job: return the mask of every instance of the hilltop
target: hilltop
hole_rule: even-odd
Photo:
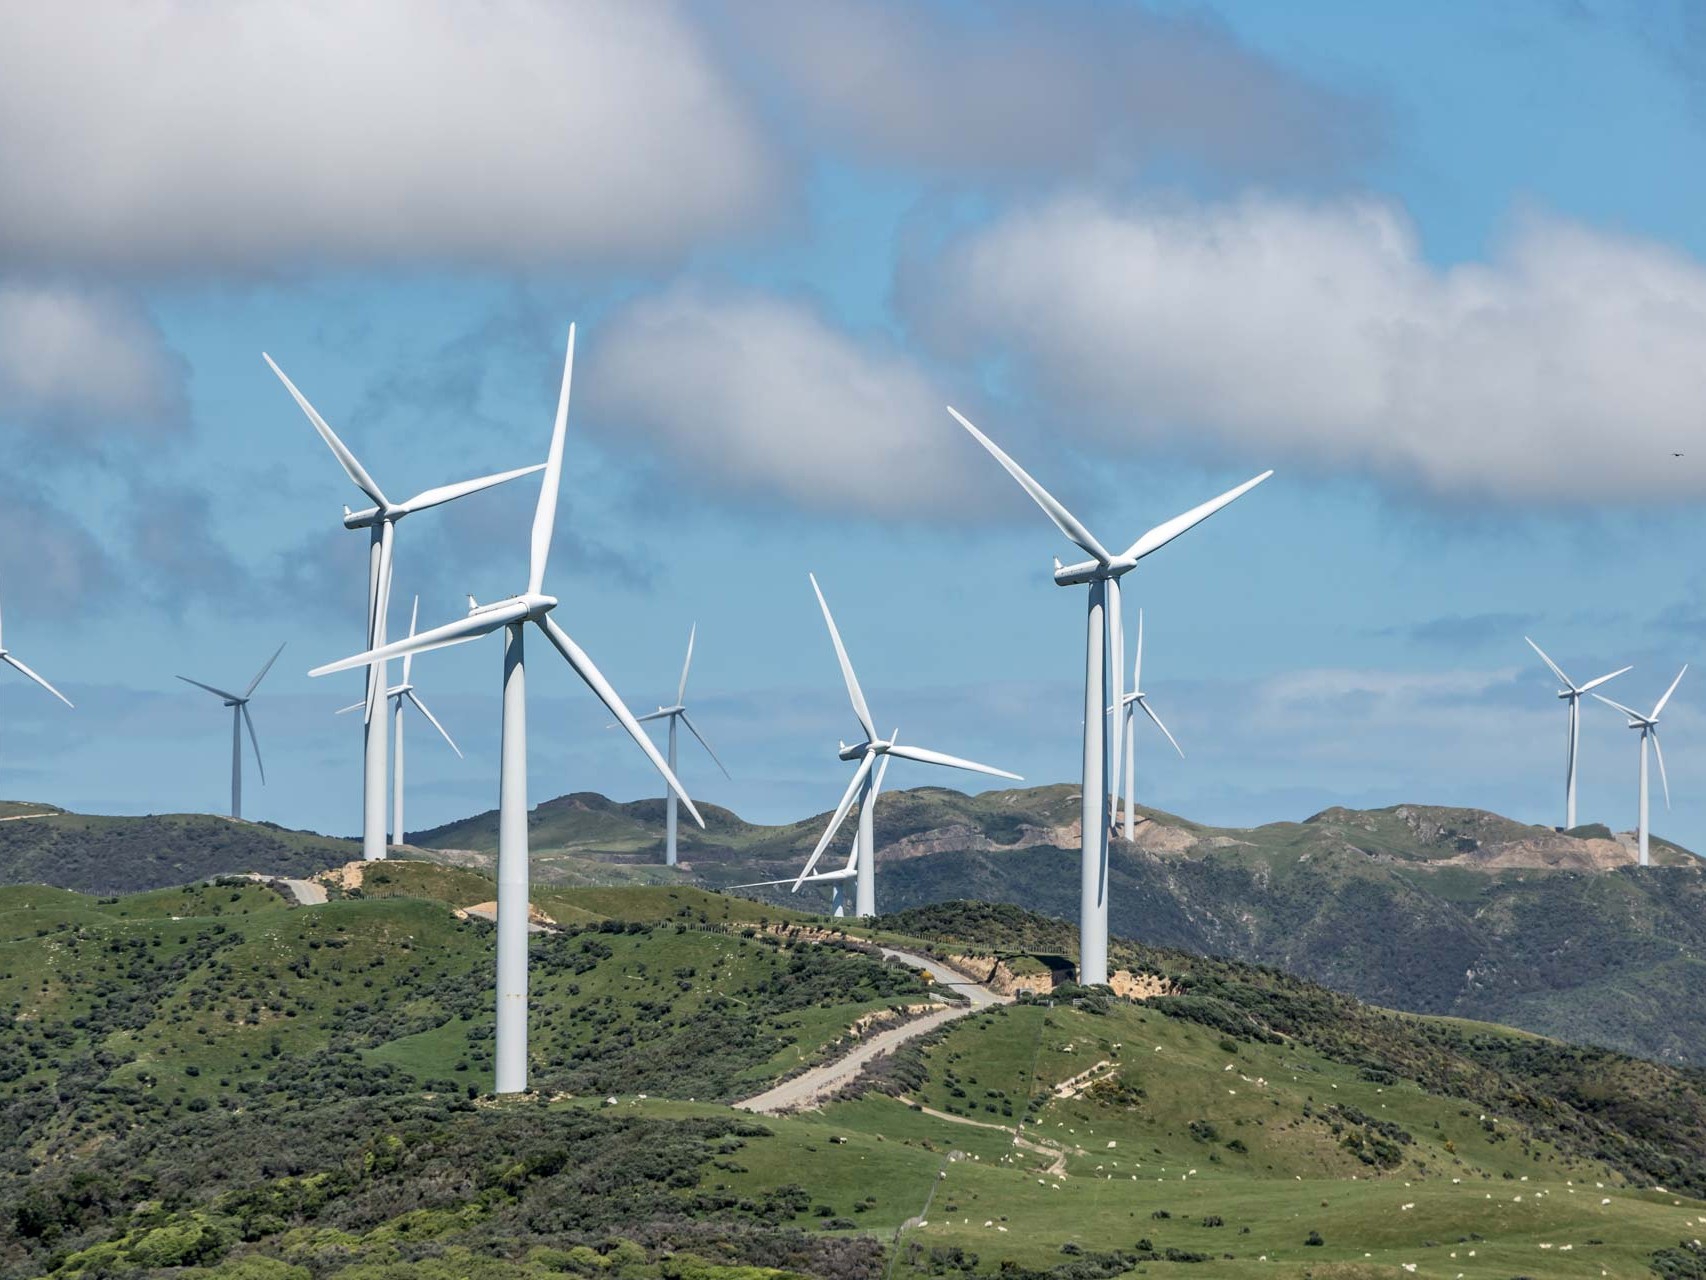
[[[1706,881],[1699,858],[1675,845],[1655,840],[1655,867],[1637,870],[1630,842],[1596,826],[1564,834],[1476,810],[1406,804],[1368,812],[1333,808],[1307,819],[1246,829],[1218,828],[1145,807],[1135,840],[1112,845],[1112,931],[1149,944],[1273,965],[1375,1003],[1420,1012],[1485,1019],[1667,1061],[1706,1064]],[[1064,785],[966,794],[934,787],[886,794],[878,813],[879,905],[891,911],[964,897],[1018,903],[1068,920],[1076,917],[1077,790]],[[60,815],[0,823],[0,882],[34,880],[111,893],[241,870],[306,876],[356,857],[354,843],[217,818],[95,818]],[[682,870],[662,867],[663,801],[621,803],[590,792],[546,800],[529,815],[536,882],[559,886],[690,884],[719,888],[794,874],[816,841],[827,814],[775,827],[747,822],[725,808],[704,804],[707,829],[682,828]],[[420,855],[474,872],[489,871],[495,858],[496,814],[487,813],[412,836]],[[777,906],[822,909],[824,894],[781,890],[751,891]]]
[[[1633,843],[1598,826],[1562,833],[1477,810],[1404,804],[1378,810],[1329,809],[1306,820],[1242,829],[1213,827],[1144,807],[1134,841],[1115,840],[1111,853],[1112,932],[1157,945],[1275,965],[1372,1002],[1422,1012],[1487,1019],[1668,1061],[1706,1063],[1706,863],[1673,843],[1654,840],[1652,869],[1636,869]],[[877,814],[879,905],[890,911],[963,897],[1017,903],[1069,920],[1077,913],[1078,791],[1060,785],[965,794],[937,787],[886,794]],[[538,806],[531,823],[539,876],[584,875],[600,858],[634,876],[661,876],[663,802],[623,803],[579,792]],[[814,845],[828,814],[774,828],[745,823],[727,811],[706,805],[707,830],[682,830],[683,876],[718,888],[792,875]],[[495,843],[495,813],[415,836],[417,843],[473,850],[459,859],[486,866]],[[784,888],[746,891],[778,904],[807,905]]]
[[[18,1028],[1,1061],[0,1276],[136,1274],[197,1280],[450,1280],[563,1275],[631,1280],[921,1279],[1100,1280],[1124,1273],[1282,1277],[1623,1277],[1696,1274],[1704,1259],[1688,1242],[1705,1222],[1706,1076],[1480,1024],[1388,1013],[1269,969],[1118,942],[1115,963],[1149,978],[1154,996],[1137,1003],[1068,987],[968,1016],[891,1056],[818,1111],[760,1118],[725,1105],[848,1046],[875,1017],[895,1018],[933,994],[915,970],[852,948],[871,941],[1028,970],[1076,944],[1069,925],[1005,905],[945,903],[846,928],[683,886],[542,890],[539,908],[570,926],[533,939],[535,1096],[494,1103],[480,1096],[489,1079],[491,930],[452,909],[493,889],[472,871],[407,861],[378,868],[322,906],[297,907],[259,884],[234,881],[105,898],[43,888],[0,889],[0,991]]]
[[[248,872],[295,876],[306,875],[360,856],[359,842],[209,814],[99,816],[70,813],[50,805],[0,801],[0,884],[43,883],[95,893],[121,893],[157,888],[220,874]]]

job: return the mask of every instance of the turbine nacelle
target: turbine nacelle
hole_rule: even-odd
[[[844,761],[853,761],[861,759],[868,754],[881,755],[888,754],[894,745],[893,740],[875,739],[851,745],[843,743],[838,744],[838,758]]]
[[[475,617],[499,611],[509,610],[518,604],[526,606],[526,612],[515,621],[541,619],[559,604],[558,598],[540,593],[527,592],[483,605],[479,604],[470,595],[468,617]]]
[[[389,508],[373,507],[358,511],[352,511],[347,505],[344,509],[343,522],[346,528],[353,530],[372,527],[388,519],[393,521],[408,513],[405,509],[394,511]]]
[[[1061,586],[1072,586],[1119,578],[1136,566],[1137,558],[1124,555],[1112,558],[1107,562],[1092,560],[1063,565],[1058,558],[1054,561],[1054,581]]]

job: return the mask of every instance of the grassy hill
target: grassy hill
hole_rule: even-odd
[[[542,889],[538,905],[583,919],[581,927],[533,940],[535,1096],[495,1104],[477,1095],[489,1078],[491,930],[450,910],[491,886],[464,870],[398,862],[321,907],[298,907],[248,881],[101,898],[29,886],[0,890],[0,989],[16,1033],[0,1044],[0,1276],[175,1276],[190,1280],[450,1280],[570,1275],[618,1280],[780,1280],[783,1276],[1096,1280],[1123,1274],[1312,1277],[1699,1275],[1706,1189],[1706,1076],[1475,1023],[1384,1012],[1272,970],[1120,942],[1115,963],[1165,978],[1169,994],[1139,1004],[1072,990],[971,1016],[887,1059],[820,1112],[763,1120],[723,1105],[827,1051],[858,1017],[920,996],[916,974],[856,952],[765,935],[769,907],[687,888]],[[958,902],[895,914],[864,932],[949,953],[1047,954],[1073,945],[1068,925],[1007,906]]]
[[[1223,830],[1144,808],[1135,841],[1116,841],[1112,853],[1112,928],[1146,943],[1276,965],[1373,1002],[1420,1012],[1492,1020],[1664,1060],[1706,1064],[1706,878],[1695,855],[1660,840],[1652,869],[1637,869],[1631,844],[1598,826],[1563,834],[1478,811],[1406,804],[1375,811],[1328,810],[1305,821]],[[1076,916],[1077,789],[1053,786],[966,794],[936,787],[888,793],[878,813],[879,904],[889,911],[964,897],[1018,903],[1069,919]],[[353,843],[211,817],[99,818],[57,814],[0,822],[0,883],[39,880],[99,892],[130,891],[236,870],[305,875],[356,856]],[[776,827],[754,824],[707,804],[707,830],[682,829],[684,870],[662,867],[663,801],[620,803],[587,792],[546,801],[529,815],[536,881],[578,887],[694,884],[720,888],[793,874],[815,842],[826,815]],[[471,873],[489,873],[495,857],[496,814],[488,813],[413,836],[427,857]],[[822,907],[823,893],[774,890],[759,895],[777,907]]]
[[[0,847],[0,884],[48,883],[95,893],[120,893],[174,884],[218,874],[249,872],[291,876],[306,875],[360,856],[359,842],[288,830],[269,823],[241,822],[213,815],[191,814],[112,817],[72,814],[46,806],[10,802],[0,805]]]
[[[1134,842],[1115,841],[1111,853],[1110,911],[1112,932],[1148,943],[1275,965],[1370,1001],[1416,1011],[1492,1020],[1666,1060],[1706,1065],[1706,863],[1676,846],[1656,841],[1653,868],[1636,868],[1632,849],[1592,828],[1575,837],[1472,810],[1400,805],[1377,811],[1328,810],[1304,822],[1220,830],[1145,808]],[[890,911],[963,897],[1017,903],[1069,920],[1078,912],[1076,790],[1051,787],[968,796],[931,789],[886,796],[877,818],[879,905]],[[729,885],[787,875],[798,869],[797,847],[779,857],[765,856],[693,865],[701,882]],[[753,893],[775,902],[801,900],[783,888]]]

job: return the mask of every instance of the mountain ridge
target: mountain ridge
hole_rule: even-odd
[[[1112,930],[1137,942],[1270,964],[1385,1007],[1495,1021],[1669,1062],[1706,1064],[1706,882],[1700,859],[1673,844],[1654,841],[1654,868],[1636,869],[1632,850],[1601,827],[1562,833],[1477,810],[1407,803],[1370,811],[1330,807],[1301,821],[1222,829],[1142,806],[1135,841],[1114,840],[1110,855]],[[967,897],[1015,903],[1072,921],[1077,913],[1077,788],[1063,785],[968,794],[933,787],[887,793],[877,814],[879,908],[894,911]],[[109,893],[239,871],[304,877],[358,856],[353,842],[203,816],[127,819],[60,815],[0,823],[0,881],[35,880]],[[706,804],[707,830],[683,829],[681,869],[662,866],[663,801],[622,802],[582,791],[544,801],[528,815],[536,886],[692,884],[718,890],[794,875],[818,837],[825,815],[773,826],[746,822],[730,810]],[[495,812],[414,834],[415,856],[489,873],[495,850]],[[740,891],[778,906],[822,912],[826,895],[781,887]]]

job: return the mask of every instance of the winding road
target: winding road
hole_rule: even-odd
[[[936,982],[967,996],[967,1005],[951,1005],[865,1039],[844,1056],[832,1062],[811,1069],[760,1094],[734,1104],[739,1108],[763,1114],[775,1114],[814,1107],[852,1081],[869,1062],[920,1036],[925,1035],[946,1024],[1011,1000],[929,957],[899,948],[881,947],[881,954],[927,972]]]

